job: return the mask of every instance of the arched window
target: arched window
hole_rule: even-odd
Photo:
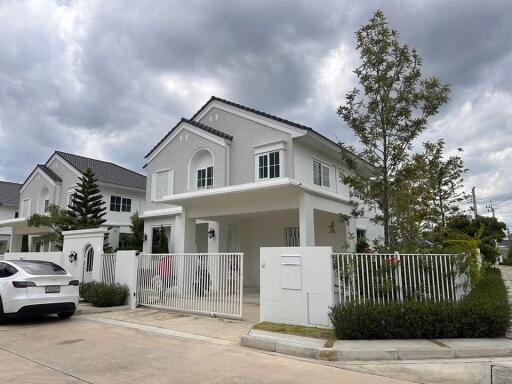
[[[214,186],[213,160],[213,156],[209,150],[205,149],[200,149],[194,153],[191,159],[189,168],[190,188],[200,189],[213,188]]]
[[[41,213],[47,213],[48,211],[50,199],[50,195],[49,190],[47,187],[43,187],[39,195],[38,206],[38,212]]]
[[[86,249],[85,254],[85,259],[86,257],[85,264],[85,272],[92,272],[93,268],[94,260],[94,250],[92,246],[90,246]]]

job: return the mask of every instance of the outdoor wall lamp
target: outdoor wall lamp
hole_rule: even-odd
[[[148,236],[145,232],[144,234],[144,238],[143,236],[144,241],[147,241],[148,237]]]
[[[208,235],[209,239],[213,239],[215,236],[215,230],[212,228],[210,228],[208,232]]]
[[[71,251],[69,255],[68,256],[69,262],[72,263],[77,261],[77,253],[75,251]]]

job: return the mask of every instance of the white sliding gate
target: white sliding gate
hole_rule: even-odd
[[[243,288],[243,253],[189,253],[187,254],[141,254],[138,258],[137,285],[137,304],[145,306],[212,315],[221,317],[236,318],[242,318]]]

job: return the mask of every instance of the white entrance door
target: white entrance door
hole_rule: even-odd
[[[94,262],[94,250],[92,247],[88,247],[85,252],[84,260],[83,273],[82,282],[88,282],[92,281],[92,274]]]

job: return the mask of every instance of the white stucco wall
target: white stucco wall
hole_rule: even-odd
[[[334,291],[331,255],[333,250],[329,247],[300,247],[290,248],[285,247],[281,248],[261,248],[260,273],[261,282],[260,295],[260,321],[311,326],[332,327],[328,317],[329,309],[334,303],[333,295]]]

